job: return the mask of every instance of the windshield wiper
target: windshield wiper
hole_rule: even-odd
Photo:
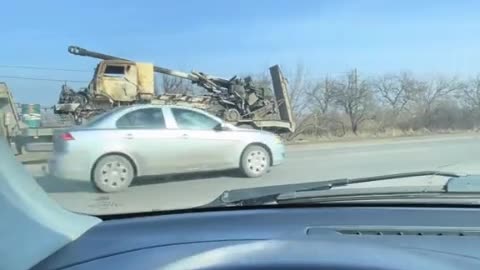
[[[264,204],[275,203],[278,197],[285,194],[301,192],[327,190],[337,187],[354,184],[379,181],[397,179],[405,179],[413,177],[430,176],[440,176],[453,178],[457,178],[463,176],[455,173],[439,171],[418,171],[412,172],[382,175],[370,177],[354,178],[346,178],[323,181],[309,182],[305,183],[281,185],[240,189],[224,191],[219,197],[210,203],[201,207],[235,206],[263,205]]]

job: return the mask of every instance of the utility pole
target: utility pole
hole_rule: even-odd
[[[358,90],[358,77],[357,68],[354,68],[353,73],[353,88],[356,93]]]
[[[324,115],[328,109],[328,105],[330,101],[330,93],[329,82],[328,75],[326,75],[325,78],[324,86],[325,90],[324,95],[324,104],[320,104],[322,105],[322,112]]]
[[[325,93],[329,93],[329,79],[327,74],[325,77],[324,85],[325,91]]]

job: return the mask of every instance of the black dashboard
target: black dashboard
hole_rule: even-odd
[[[177,213],[144,217],[135,217],[104,221],[33,268],[34,270],[45,269],[67,269],[71,270],[98,269],[254,269],[480,269],[480,209],[456,207],[401,207],[371,206],[365,207],[325,206],[319,207],[275,208]]]

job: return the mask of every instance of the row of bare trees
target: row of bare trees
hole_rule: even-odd
[[[290,138],[303,134],[319,136],[343,136],[349,133],[356,135],[361,133],[378,134],[394,131],[406,133],[417,131],[437,131],[467,129],[476,129],[480,124],[480,74],[477,78],[461,80],[455,77],[440,76],[420,77],[408,72],[393,73],[373,76],[359,75],[356,69],[343,73],[339,76],[310,76],[304,67],[300,65],[288,75],[290,92],[290,100],[298,129]],[[167,93],[190,94],[199,94],[203,91],[188,81],[169,76],[162,76],[160,88]],[[258,74],[253,76],[256,83],[270,85],[268,74]]]
[[[292,137],[302,134],[313,134],[319,136],[342,136],[349,132],[356,135],[360,133],[384,133],[388,130],[395,130],[401,132],[410,132],[418,130],[429,131],[440,131],[456,129],[476,129],[480,122],[480,77],[468,80],[460,80],[454,77],[436,76],[425,78],[420,78],[411,73],[406,72],[373,76],[359,76],[357,70],[353,70],[340,76],[309,79],[303,68],[299,67],[290,77],[291,101],[297,123],[297,130]]]

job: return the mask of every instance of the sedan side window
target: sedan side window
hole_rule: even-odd
[[[165,129],[165,122],[162,109],[158,108],[148,108],[146,109],[141,109],[130,112],[123,116],[118,120],[116,124],[118,128],[130,128],[153,129]]]
[[[172,108],[171,110],[177,124],[180,129],[203,130],[213,130],[219,123],[218,121],[204,114],[189,110],[176,108]]]

